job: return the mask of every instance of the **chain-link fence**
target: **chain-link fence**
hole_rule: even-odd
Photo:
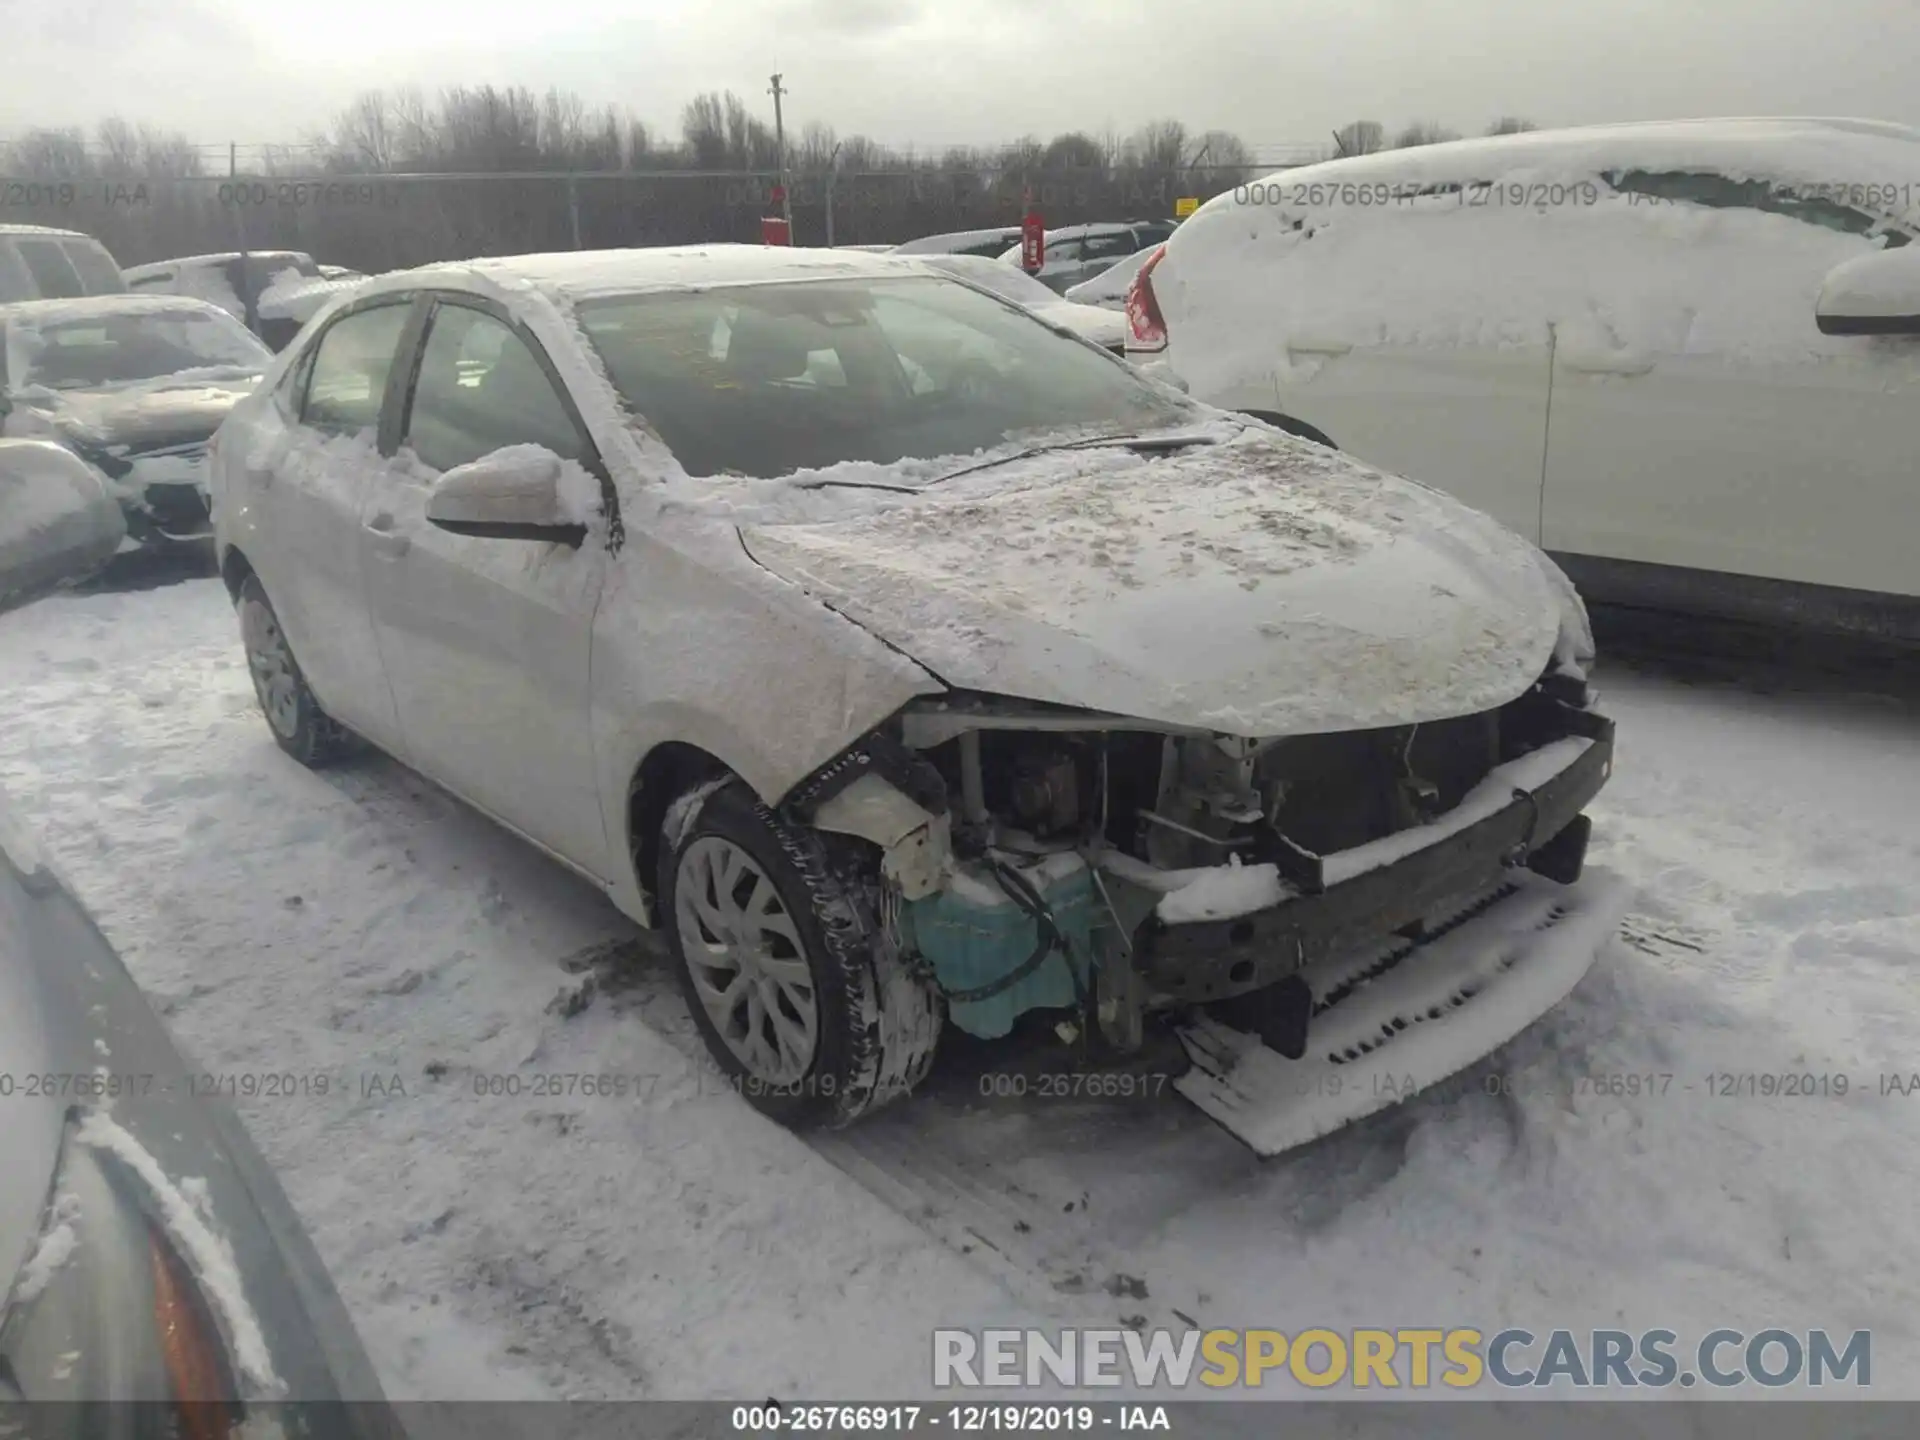
[[[375,273],[437,260],[485,255],[760,239],[760,218],[775,211],[773,172],[675,170],[450,174],[355,174],[74,180],[0,177],[0,224],[25,223],[75,229],[99,237],[123,265],[240,249],[294,249],[323,261]],[[933,233],[1017,224],[1029,193],[1050,227],[1093,221],[1170,218],[1182,197],[1207,198],[1249,178],[1243,168],[1202,167],[1173,170],[992,171],[926,169],[797,175],[788,184],[796,245],[895,243]]]

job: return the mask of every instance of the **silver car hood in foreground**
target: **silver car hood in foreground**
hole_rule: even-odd
[[[937,486],[924,500],[842,521],[743,526],[742,538],[753,559],[911,656],[954,687],[1247,736],[1316,733],[1425,722],[1494,708],[1522,694],[1549,664],[1561,624],[1562,592],[1548,560],[1528,542],[1438,492],[1377,472],[1317,445],[1251,428],[1234,439],[1154,458],[1106,449],[1056,453]],[[990,494],[964,493],[973,483],[1003,476],[1010,483]]]

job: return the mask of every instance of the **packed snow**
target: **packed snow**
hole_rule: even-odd
[[[1169,924],[1235,918],[1277,905],[1290,893],[1273,863],[1242,866],[1236,856],[1230,864],[1198,871],[1187,883],[1163,896],[1154,911],[1159,919]]]
[[[137,592],[58,595],[0,619],[0,779],[202,1069],[333,1074],[329,1095],[237,1102],[336,1278],[392,1394],[409,1398],[924,1395],[936,1324],[1385,1325],[1671,1328],[1690,1339],[1720,1325],[1873,1329],[1875,1395],[1920,1399],[1920,1097],[1884,1088],[1913,1069],[1913,976],[1920,961],[1920,742],[1910,693],[1881,694],[1886,675],[1739,685],[1601,660],[1596,673],[1621,730],[1618,770],[1595,806],[1595,858],[1639,891],[1620,934],[1564,1003],[1487,1061],[1382,1113],[1264,1165],[1170,1092],[1122,1101],[993,1099],[983,1074],[1061,1068],[1059,1053],[953,1046],[923,1094],[846,1132],[800,1139],[763,1122],[713,1077],[661,953],[591,887],[390,762],[373,757],[315,775],[279,753],[256,709],[227,595],[212,578]],[[1783,1073],[1849,1077],[1848,1092],[1782,1097],[1712,1080]],[[535,1076],[626,1076],[624,1095],[533,1094]],[[1606,1093],[1627,1076],[1653,1077],[1640,1094]]]
[[[1880,184],[1887,174],[1909,174],[1920,157],[1920,133],[1865,133],[1818,122],[1700,122],[1545,132],[1344,159],[1278,173],[1209,202],[1177,231],[1152,279],[1170,334],[1169,360],[1200,396],[1216,395],[1272,377],[1283,388],[1305,382],[1344,347],[1545,347],[1551,330],[1556,351],[1565,361],[1711,353],[1738,367],[1839,359],[1850,352],[1812,324],[1820,276],[1879,247],[1881,241],[1784,214],[1617,193],[1596,178],[1604,171],[1701,172],[1736,182],[1752,177],[1803,186],[1813,196],[1851,181],[1909,204],[1914,188]],[[1920,227],[1920,208],[1865,210],[1875,218]],[[1621,266],[1622,253],[1649,256],[1645,263]]]

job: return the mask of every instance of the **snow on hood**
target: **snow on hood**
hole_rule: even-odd
[[[1124,312],[1126,296],[1134,278],[1160,245],[1156,244],[1122,260],[1091,278],[1065,290],[1065,299],[1078,304]]]
[[[1042,320],[1069,330],[1080,337],[1105,348],[1123,344],[1127,333],[1124,315],[1095,306],[1064,300],[1046,305],[1036,304],[1031,309]]]
[[[1249,736],[1325,732],[1423,722],[1494,708],[1522,694],[1548,664],[1562,629],[1562,601],[1550,566],[1529,543],[1439,493],[1290,437],[1248,429],[1232,440],[1152,459],[1123,451],[1069,452],[1005,468],[1014,482],[985,495],[932,493],[836,522],[746,525],[741,536],[754,559],[903,651],[956,687]]]

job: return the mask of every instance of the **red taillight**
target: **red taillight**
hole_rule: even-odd
[[[1156,352],[1167,348],[1167,335],[1164,320],[1150,278],[1153,271],[1165,257],[1166,247],[1162,244],[1140,269],[1129,288],[1126,301],[1126,314],[1128,325],[1127,349],[1131,352]]]

